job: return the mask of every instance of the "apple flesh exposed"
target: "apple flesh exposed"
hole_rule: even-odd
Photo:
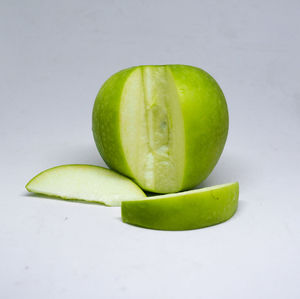
[[[225,221],[231,218],[236,211],[238,206],[239,186],[237,182],[235,183],[225,184],[201,189],[165,195],[150,197],[146,200],[126,201],[122,202],[121,206],[122,214],[122,220],[127,223],[148,228],[162,230],[187,230],[201,228],[217,224]]]
[[[102,203],[109,206],[120,206],[122,200],[129,200],[140,199],[146,196],[142,190],[133,182],[129,179],[111,170],[96,166],[88,165],[64,165],[55,167],[42,172],[36,176],[26,185],[26,189],[31,192],[57,197],[68,200],[89,202],[98,203]]]
[[[131,178],[145,190],[160,193],[176,192],[194,187],[208,176],[216,164],[222,152],[227,137],[228,127],[228,113],[225,98],[216,81],[207,73],[199,68],[183,65],[163,65],[159,66],[142,66],[129,68],[115,74],[106,81],[100,90],[95,101],[93,112],[93,134],[98,149],[102,157],[109,167]]]

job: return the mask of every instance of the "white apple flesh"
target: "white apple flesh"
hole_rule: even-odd
[[[88,165],[62,165],[44,171],[36,176],[26,185],[26,189],[31,192],[57,197],[67,200],[80,201],[94,203],[101,203],[110,206],[120,206],[122,200],[129,200],[140,199],[146,196],[142,190],[133,182],[129,179],[111,170],[96,166]]]

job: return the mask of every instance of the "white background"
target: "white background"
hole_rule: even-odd
[[[300,299],[300,174],[300,58],[300,2],[295,0],[215,1],[211,0],[199,1],[21,1],[1,0],[0,5],[0,129],[1,135],[0,154],[0,298],[73,298],[219,298],[271,298]],[[91,130],[91,113],[95,96],[106,78],[121,69],[134,65],[179,63],[198,66],[209,72],[220,83],[228,102],[230,117],[230,130],[225,150],[217,166],[202,186],[206,186],[238,180],[240,184],[240,206],[236,215],[224,224],[200,230],[177,232],[154,231],[127,225],[121,222],[119,208],[80,204],[31,196],[24,187],[28,180],[42,170],[61,164],[76,163],[104,164],[95,147]]]

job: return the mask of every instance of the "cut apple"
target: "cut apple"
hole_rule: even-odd
[[[225,98],[217,82],[207,73],[201,69],[195,67],[183,65],[163,65],[151,66],[130,67],[113,75],[104,83],[97,96],[93,111],[93,131],[95,142],[102,157],[109,167],[131,178],[145,190],[158,193],[167,193],[190,189],[198,184],[206,178],[215,166],[222,152],[226,140],[228,128],[228,112]]]
[[[125,201],[121,203],[122,211],[122,220],[127,223],[148,228],[162,230],[187,230],[201,228],[217,224],[225,221],[231,218],[237,210],[239,193],[239,184],[236,182],[200,189],[172,194],[149,197],[145,200]]]
[[[68,200],[89,202],[98,203],[102,203],[109,206],[120,206],[121,201],[139,199],[146,196],[142,190],[133,182],[129,179],[111,170],[96,166],[88,165],[62,165],[44,171],[36,176],[26,185],[26,189],[31,192],[57,197]]]
[[[144,68],[137,68],[128,79],[124,87],[120,108],[121,113],[120,120],[120,132],[122,145],[126,159],[136,180],[140,186],[147,190],[156,190],[161,193],[171,192],[169,190],[178,190],[183,180],[184,154],[184,143],[183,120],[181,112],[175,84],[170,71],[164,67],[158,68],[146,67]]]

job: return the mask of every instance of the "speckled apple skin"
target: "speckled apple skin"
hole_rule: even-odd
[[[127,164],[121,142],[119,122],[120,124],[120,106],[121,96],[125,82],[135,67],[132,67],[119,72],[110,77],[102,86],[96,98],[93,110],[92,119],[92,127],[94,139],[98,150],[103,159],[110,168],[127,176],[132,177],[132,174]]]
[[[217,163],[222,152],[226,141],[228,130],[229,122],[227,106],[225,98],[221,89],[215,80],[206,72],[201,69],[194,67],[182,65],[171,65],[169,67],[173,75],[179,96],[184,121],[185,141],[185,164],[184,179],[182,189],[188,189],[197,185],[205,179],[211,172]]]

